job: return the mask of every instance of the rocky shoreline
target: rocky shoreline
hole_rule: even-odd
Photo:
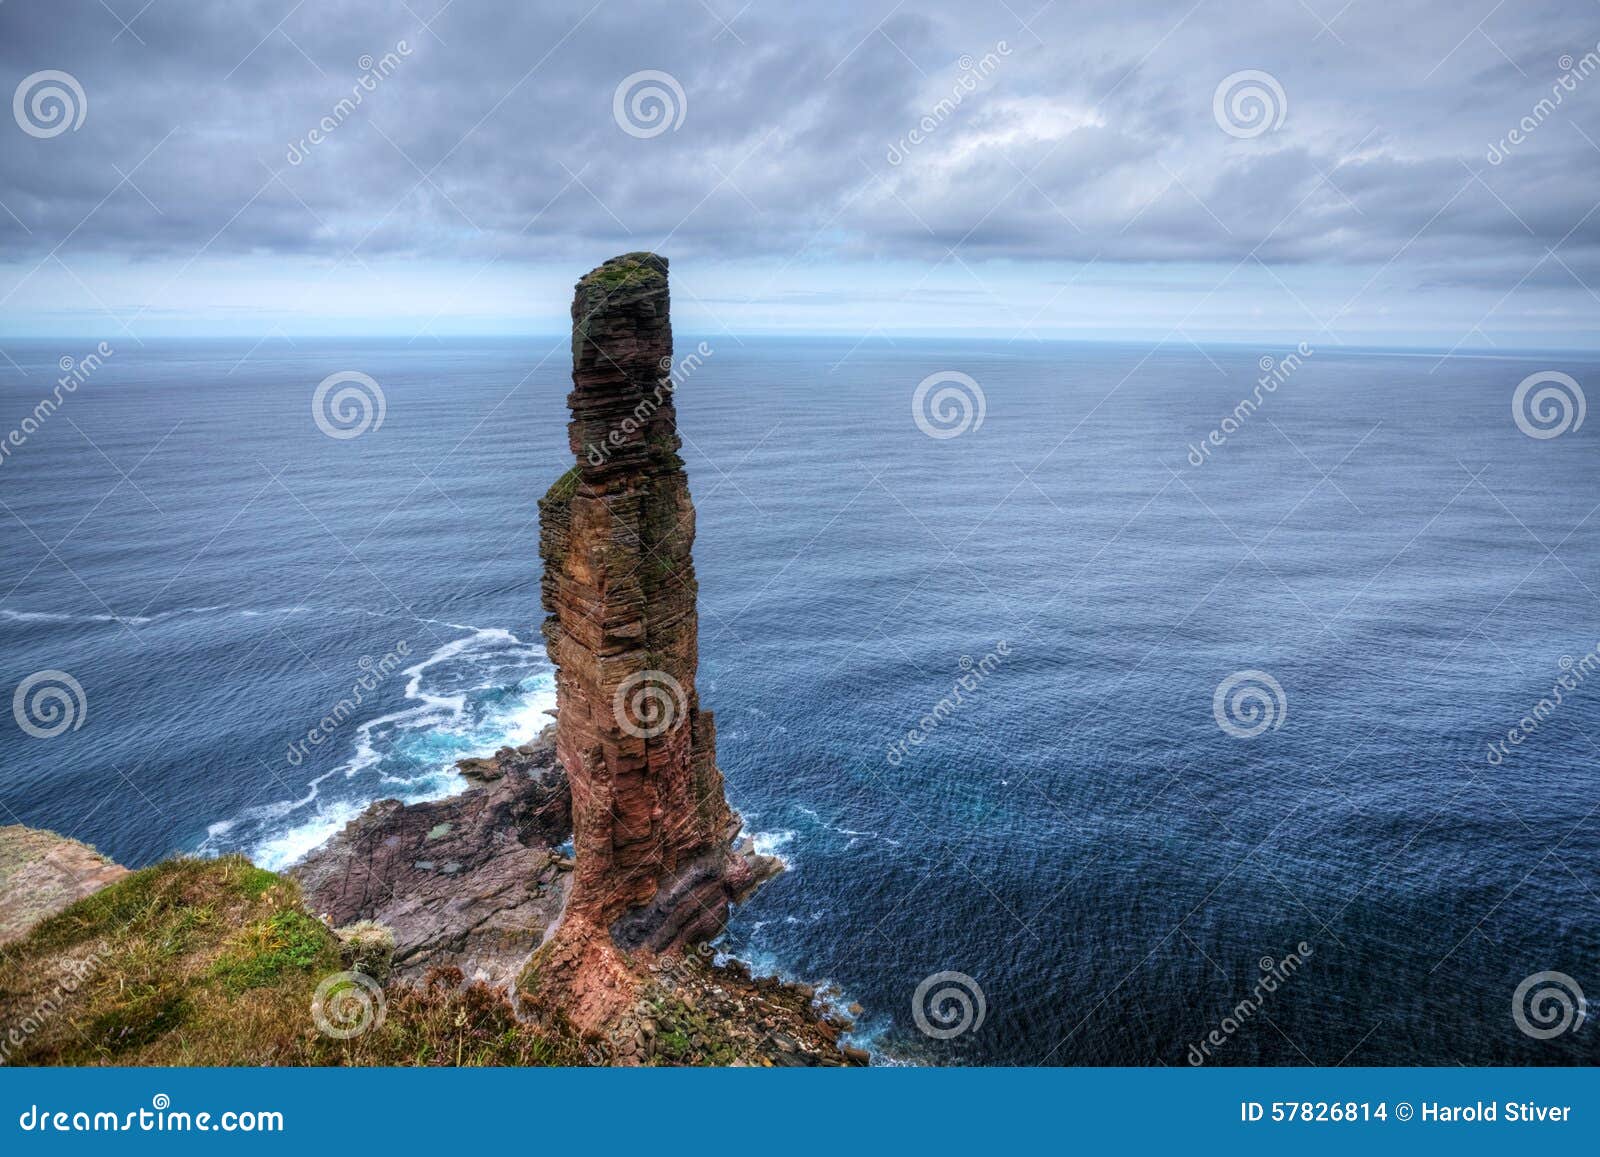
[[[559,924],[571,885],[574,862],[563,850],[570,836],[570,790],[555,754],[553,725],[531,743],[456,764],[470,785],[456,797],[416,804],[380,800],[286,873],[300,884],[308,909],[348,940],[362,924],[379,924],[394,936],[389,973],[399,981],[420,985],[437,968],[458,968],[466,983],[480,983],[504,991],[516,1001],[539,1000],[537,974],[525,993],[521,985],[533,958]],[[749,1064],[773,1066],[867,1064],[870,1054],[848,1043],[852,1020],[812,986],[753,975],[748,966],[701,943],[684,954],[652,954],[634,1002],[588,1039],[583,1052],[591,1064]],[[730,846],[749,868],[750,890],[783,871],[782,862],[758,853],[746,836]],[[545,1001],[540,1014],[561,1013]]]
[[[299,886],[302,907],[333,933],[348,966],[375,976],[394,992],[486,988],[498,993],[533,1024],[567,1022],[559,997],[549,1000],[529,964],[561,918],[574,864],[563,850],[570,833],[568,788],[554,754],[553,727],[532,743],[457,763],[470,785],[455,797],[415,804],[381,799],[283,875]],[[590,1065],[860,1066],[871,1056],[848,1039],[855,1024],[831,992],[753,972],[703,941],[683,953],[641,954],[632,1002],[599,1031],[580,1035],[569,1060]],[[32,928],[131,877],[129,871],[80,842],[40,829],[0,827],[0,910],[7,914],[0,942],[23,942]],[[757,854],[746,837],[733,846],[759,884],[782,870],[781,862]]]
[[[468,980],[507,988],[562,913],[573,863],[558,850],[570,834],[570,792],[555,761],[552,728],[537,740],[520,748],[503,748],[490,758],[463,760],[457,765],[471,785],[455,797],[409,805],[393,800],[379,801],[285,873],[299,882],[310,910],[335,929],[370,920],[390,929],[394,937],[393,969],[398,976],[419,980],[433,967],[457,967]]]
[[[692,558],[695,519],[676,426],[667,261],[653,253],[627,253],[580,278],[574,292],[570,444],[577,463],[540,500],[543,632],[556,673],[557,719],[534,742],[457,763],[470,787],[452,798],[409,805],[382,799],[280,878],[235,859],[211,885],[231,892],[238,911],[256,913],[271,892],[273,913],[248,929],[222,929],[207,978],[237,985],[242,974],[291,998],[285,971],[334,954],[366,984],[403,986],[435,1014],[459,997],[547,1034],[537,1048],[565,1051],[575,1044],[592,1064],[862,1065],[870,1058],[848,1042],[851,1020],[810,986],[757,976],[712,949],[735,905],[784,868],[781,860],[758,854],[723,792],[713,713],[699,702],[697,586]],[[9,878],[38,894],[18,904],[34,923],[126,873],[80,845],[62,839],[0,863]],[[206,907],[186,894],[175,901],[186,922]],[[174,996],[173,1024],[190,1005]]]

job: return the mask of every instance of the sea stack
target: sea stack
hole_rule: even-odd
[[[573,303],[570,445],[577,461],[540,502],[544,633],[557,676],[557,755],[571,785],[575,869],[565,913],[546,960],[552,975],[608,971],[596,987],[614,988],[625,970],[614,954],[675,951],[721,933],[732,904],[752,886],[762,867],[733,844],[740,822],[727,803],[716,758],[712,712],[701,710],[696,685],[698,658],[697,586],[691,555],[695,524],[676,426],[667,260],[651,253],[633,253],[608,260],[578,281]]]

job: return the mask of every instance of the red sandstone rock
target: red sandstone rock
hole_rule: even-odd
[[[668,952],[721,933],[732,903],[753,887],[759,870],[731,844],[740,824],[726,801],[716,759],[712,712],[701,710],[695,684],[698,660],[697,588],[691,556],[695,528],[673,405],[667,261],[651,253],[634,253],[607,261],[578,282],[572,309],[574,369],[569,436],[578,464],[555,484],[540,505],[545,638],[558,674],[557,754],[571,784],[576,868],[552,963],[565,962],[595,976],[574,988],[633,990],[614,950]]]
[[[128,875],[128,870],[106,858],[90,846],[52,832],[15,825],[0,827],[0,945],[23,937],[35,924]]]

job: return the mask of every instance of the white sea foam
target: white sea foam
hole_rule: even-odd
[[[204,614],[228,609],[225,605],[174,608],[149,615],[135,614],[123,615],[111,613],[82,614],[50,611],[22,611],[0,607],[0,620],[23,623],[113,623],[123,625],[144,625],[183,615]]]
[[[741,833],[749,835],[754,849],[758,854],[775,858],[784,864],[786,868],[792,868],[795,862],[792,856],[783,854],[780,850],[793,841],[796,833],[790,829],[773,832]]]
[[[463,790],[467,783],[454,768],[456,760],[533,740],[549,721],[548,711],[555,706],[554,676],[540,649],[503,629],[455,626],[468,634],[449,641],[401,672],[407,706],[360,723],[350,735],[353,751],[346,760],[309,781],[301,796],[245,809],[235,817],[211,825],[199,850],[206,854],[243,849],[256,864],[275,870],[289,866],[325,842],[378,798],[397,798],[406,803],[442,798]],[[359,781],[330,795],[322,790],[324,782],[337,775],[337,782]],[[296,613],[302,607],[242,614]]]
[[[81,615],[68,613],[16,611],[8,609],[0,609],[0,617],[7,621],[35,623],[53,622],[78,622],[117,623],[125,625],[142,625],[154,621],[151,617],[132,615],[94,614]]]
[[[366,805],[348,801],[330,804],[319,810],[316,816],[291,828],[279,835],[263,841],[250,852],[250,860],[259,866],[275,871],[288,867],[325,842],[365,810]]]
[[[899,841],[875,831],[861,831],[833,824],[826,820],[817,811],[799,804],[796,809],[826,830],[850,838],[846,848],[853,847],[860,839],[869,839],[880,840],[893,846],[902,846]]]

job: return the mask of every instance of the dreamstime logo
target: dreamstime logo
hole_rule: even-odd
[[[631,136],[642,139],[652,138],[670,129],[675,131],[682,125],[687,109],[687,97],[681,85],[671,74],[657,70],[641,70],[624,78],[615,89],[613,100],[613,117],[618,126]]]
[[[1234,673],[1218,684],[1213,696],[1213,714],[1221,730],[1236,738],[1253,739],[1269,729],[1277,730],[1287,716],[1287,699],[1283,688],[1273,676],[1261,670],[1245,669]]]
[[[1588,677],[1600,670],[1600,643],[1575,661],[1570,655],[1563,655],[1558,662],[1560,673],[1552,684],[1549,694],[1543,697],[1511,727],[1505,733],[1505,740],[1493,739],[1488,740],[1487,761],[1491,766],[1500,766],[1512,753],[1510,749],[1528,741],[1541,725],[1553,717],[1556,711],[1566,700],[1566,693],[1576,692]]]
[[[1512,999],[1512,1020],[1523,1033],[1537,1040],[1547,1040],[1580,1029],[1586,1017],[1586,1002],[1579,984],[1572,976],[1556,971],[1546,971],[1530,975],[1517,986]]]
[[[43,427],[45,423],[81,385],[85,383],[115,352],[107,342],[103,342],[78,360],[67,354],[60,357],[57,364],[62,374],[49,394],[38,401],[31,412],[24,416],[17,426],[0,439],[0,465],[4,465],[15,450],[20,448]]]
[[[325,377],[317,387],[312,400],[312,413],[317,427],[329,437],[341,440],[353,439],[370,430],[380,429],[386,413],[386,398],[380,385],[369,375],[355,371],[342,371]]]
[[[617,450],[627,445],[638,445],[634,435],[647,427],[655,415],[671,398],[678,388],[714,354],[713,348],[705,341],[700,341],[696,348],[676,362],[668,355],[659,359],[658,368],[665,377],[654,386],[650,396],[641,398],[632,411],[611,429],[600,443],[587,443],[583,457],[593,466],[603,465]]]
[[[1301,342],[1296,348],[1278,360],[1266,354],[1260,357],[1257,364],[1261,372],[1251,396],[1242,398],[1228,415],[1200,441],[1189,445],[1187,460],[1192,467],[1201,467],[1212,454],[1212,448],[1224,445],[1230,436],[1242,429],[1248,418],[1262,406],[1267,396],[1272,394],[1294,374],[1315,352],[1307,342]]]
[[[1512,398],[1512,415],[1518,429],[1531,438],[1547,440],[1581,428],[1586,412],[1586,398],[1576,379],[1563,372],[1548,370],[1529,375],[1518,384]]]
[[[949,96],[941,97],[908,133],[890,146],[886,153],[886,160],[892,166],[897,166],[907,159],[913,149],[925,141],[957,111],[967,97],[977,91],[981,81],[988,79],[999,68],[1000,58],[1008,57],[1011,53],[1008,43],[1000,39],[993,50],[976,60],[969,54],[963,54],[958,63],[961,73],[951,88]]]
[[[1249,992],[1225,1013],[1221,1021],[1197,1044],[1191,1044],[1186,1058],[1191,1066],[1198,1067],[1231,1041],[1235,1034],[1258,1014],[1279,988],[1295,976],[1314,953],[1313,946],[1303,940],[1280,960],[1264,954],[1259,961],[1260,974]]]
[[[13,102],[14,117],[19,127],[30,136],[41,139],[53,138],[69,130],[76,131],[84,122],[87,112],[87,97],[80,83],[71,74],[57,70],[43,70],[25,77],[15,91]]]
[[[79,730],[86,720],[87,702],[83,688],[71,675],[63,671],[51,669],[35,672],[22,681],[15,690],[12,705],[13,716],[19,727],[30,736],[40,739],[54,738],[68,730]]]
[[[413,51],[405,39],[397,41],[395,49],[376,60],[369,54],[363,54],[357,61],[361,74],[351,88],[350,96],[341,98],[333,107],[332,111],[311,128],[306,135],[288,146],[285,158],[291,166],[297,166],[307,159],[313,148],[319,145],[352,116],[368,94],[375,92],[382,81],[393,75],[404,58],[409,58]]]
[[[1575,93],[1581,82],[1600,70],[1600,44],[1575,61],[1571,54],[1562,54],[1556,62],[1562,73],[1550,87],[1550,97],[1542,97],[1525,116],[1498,141],[1490,143],[1485,159],[1492,165],[1499,165],[1510,156],[1512,150],[1528,140],[1535,131],[1564,103],[1566,94]]]
[[[1287,97],[1279,81],[1269,73],[1254,68],[1231,73],[1218,84],[1213,97],[1213,114],[1218,126],[1231,136],[1241,139],[1252,139],[1282,126],[1287,114]]]
[[[980,986],[972,977],[958,971],[942,971],[929,976],[918,985],[912,999],[913,1018],[920,1031],[933,1039],[947,1040],[980,1028],[986,1016],[986,998]]]
[[[994,649],[975,660],[970,656],[962,655],[958,664],[963,674],[954,681],[948,694],[942,697],[899,739],[886,749],[886,762],[898,768],[913,747],[919,747],[930,739],[934,732],[971,702],[967,695],[976,693],[986,679],[998,669],[1003,660],[1011,656],[1011,646],[1006,640],[999,640]]]
[[[381,986],[371,977],[356,971],[341,971],[325,978],[316,989],[311,1007],[312,1017],[319,1031],[333,1038],[347,1041],[383,1024],[386,1013],[386,999]]]
[[[340,698],[330,711],[305,733],[304,737],[293,742],[287,747],[286,761],[297,768],[309,754],[311,747],[321,745],[336,730],[355,715],[369,693],[376,690],[381,681],[389,677],[411,653],[408,641],[400,640],[391,651],[374,661],[370,656],[362,656],[357,663],[362,673],[352,685],[349,694]]]
[[[633,673],[620,683],[614,695],[613,710],[618,724],[624,732],[637,738],[651,739],[669,732],[687,715],[687,698],[681,685],[671,674],[658,670],[646,670]]]
[[[44,998],[0,1039],[0,1065],[11,1063],[12,1053],[22,1047],[66,1006],[68,997],[75,992],[99,970],[102,962],[99,953],[106,948],[103,943],[82,959],[69,959],[64,961],[52,995]]]
[[[980,385],[969,375],[956,371],[941,371],[924,378],[917,386],[912,399],[912,411],[916,426],[928,437],[939,440],[950,439],[981,428],[986,412],[986,397]]]

